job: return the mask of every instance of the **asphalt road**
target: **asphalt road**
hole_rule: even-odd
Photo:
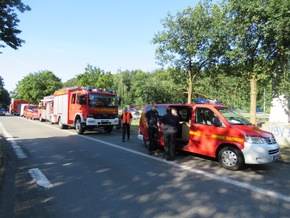
[[[147,217],[289,217],[290,209],[290,184],[289,165],[279,161],[271,164],[247,166],[244,170],[235,172],[224,170],[217,161],[185,153],[179,153],[175,162],[167,162],[162,156],[162,152],[150,157],[142,142],[138,141],[136,135],[132,135],[131,141],[121,142],[121,133],[117,131],[107,134],[100,132],[92,132],[81,136],[76,134],[74,130],[60,130],[57,126],[24,119],[20,117],[7,116],[0,119],[1,126],[0,133],[5,135],[9,142],[5,143],[7,150],[7,172],[4,179],[0,195],[0,217]],[[33,179],[29,173],[30,169],[39,169],[44,175],[51,186],[36,183],[37,179]],[[23,153],[19,152],[18,147]]]

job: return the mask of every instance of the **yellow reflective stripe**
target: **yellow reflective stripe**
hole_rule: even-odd
[[[191,136],[192,135],[206,137],[208,138],[219,139],[231,141],[242,142],[244,142],[244,138],[240,138],[227,136],[222,135],[210,134],[203,134],[202,132],[198,132],[190,131]]]

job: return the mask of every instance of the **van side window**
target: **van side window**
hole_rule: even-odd
[[[156,110],[158,111],[159,117],[161,117],[166,114],[166,108],[168,107],[164,106],[157,106]]]
[[[178,108],[177,111],[178,109],[177,113],[180,119],[180,121],[183,121],[188,122],[189,118],[190,117],[188,108]]]
[[[213,111],[207,108],[197,108],[195,114],[195,123],[200,124],[209,125],[213,125],[213,118],[216,117],[216,116]]]

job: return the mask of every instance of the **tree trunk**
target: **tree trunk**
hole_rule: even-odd
[[[188,104],[192,103],[192,83],[193,85],[192,71],[190,68],[188,71],[188,98],[187,103],[190,103]]]
[[[250,86],[251,92],[250,90],[251,95],[250,100],[251,98],[250,107],[250,122],[255,125],[257,124],[256,117],[256,103],[257,93],[257,89],[256,85],[257,81],[256,78],[252,77],[250,81]]]

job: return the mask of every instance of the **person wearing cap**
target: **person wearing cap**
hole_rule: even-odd
[[[152,104],[152,109],[146,112],[145,116],[146,124],[148,128],[149,145],[148,147],[149,153],[151,156],[154,152],[155,148],[155,144],[156,138],[158,134],[158,128],[157,124],[159,116],[159,114],[157,110],[156,109],[157,106],[154,101]]]
[[[124,108],[123,112],[121,116],[122,130],[122,140],[124,143],[126,134],[127,132],[127,138],[129,141],[130,137],[130,129],[131,121],[133,117],[129,110],[126,108],[128,107]]]

